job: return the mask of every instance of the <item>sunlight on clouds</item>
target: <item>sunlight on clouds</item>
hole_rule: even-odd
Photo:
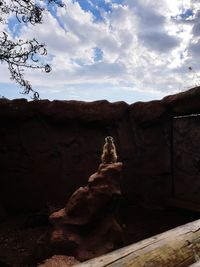
[[[194,0],[173,0],[169,1],[141,0],[126,0],[122,1],[102,0],[103,6],[98,6],[96,1],[83,1],[81,6],[78,1],[64,0],[67,8],[58,8],[55,15],[47,12],[44,16],[44,23],[38,26],[28,25],[21,26],[21,37],[25,39],[36,37],[39,42],[46,42],[49,55],[48,61],[53,67],[52,72],[47,75],[40,72],[27,71],[27,77],[36,88],[48,87],[52,95],[61,96],[58,92],[68,91],[72,85],[75,90],[71,96],[85,95],[80,90],[85,90],[87,96],[87,87],[94,86],[90,96],[97,97],[95,93],[96,88],[101,85],[101,90],[106,83],[106,88],[113,88],[104,96],[111,99],[115,88],[121,93],[120,97],[131,92],[139,92],[167,94],[177,92],[183,89],[186,83],[193,85],[193,78],[188,70],[188,66],[193,66],[198,73],[200,66],[196,59],[200,57],[200,34],[199,27],[200,23],[199,2]],[[94,15],[100,12],[103,19],[100,20]],[[84,2],[87,2],[87,9],[84,9]],[[95,7],[98,12],[94,12]],[[3,73],[1,67],[0,73]]]

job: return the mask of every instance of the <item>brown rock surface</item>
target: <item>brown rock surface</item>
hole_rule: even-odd
[[[130,106],[130,113],[133,118],[140,124],[149,123],[155,123],[162,119],[166,114],[167,108],[167,107],[164,102],[157,100],[153,100],[155,101],[145,102],[138,102],[131,105]]]
[[[126,199],[132,203],[155,202],[160,205],[164,198],[171,196],[172,190],[172,167],[171,163],[172,131],[171,119],[176,115],[200,113],[200,88],[198,87],[185,92],[154,101],[136,103],[129,105],[123,102],[111,103],[107,101],[97,101],[89,103],[78,101],[53,101],[45,100],[28,102],[24,99],[10,100],[0,99],[0,200],[2,205],[8,213],[13,212],[39,210],[50,202],[61,207],[76,189],[87,182],[87,177],[97,169],[105,136],[113,136],[120,156],[119,161],[123,161],[124,165],[123,184],[123,193]]]
[[[163,98],[162,102],[170,108],[174,115],[181,115],[193,113],[199,113],[200,111],[200,104],[199,106],[200,100],[200,87],[196,87],[184,92],[182,92],[178,94],[168,96],[164,98]]]
[[[101,255],[117,248],[122,245],[122,230],[115,218],[115,210],[118,204],[116,198],[121,196],[120,185],[119,186],[122,167],[122,163],[115,163],[113,164],[101,164],[98,169],[97,173],[93,174],[89,179],[87,187],[81,187],[75,191],[68,201],[65,208],[53,213],[49,219],[53,226],[53,230],[51,234],[50,241],[51,253],[58,254],[72,255],[79,260],[82,261]]]
[[[43,117],[47,117],[52,119],[55,121],[77,120],[88,121],[107,121],[121,118],[128,108],[128,104],[124,102],[120,102],[110,103],[105,100],[96,101],[92,102],[74,101],[60,101],[56,100],[52,101],[47,100],[33,101],[29,102],[25,99],[16,99],[12,101],[5,99],[0,99],[0,119],[6,120],[7,119],[12,119],[21,121],[26,120],[38,114]]]
[[[174,133],[173,131],[174,136],[173,149],[174,153],[173,157],[174,171],[174,193],[177,198],[185,200],[186,203],[191,203],[192,207],[196,203],[200,204],[200,150],[200,119],[199,115],[194,117],[189,117],[174,119],[173,125]]]

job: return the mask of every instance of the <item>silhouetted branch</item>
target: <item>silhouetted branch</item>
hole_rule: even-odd
[[[23,89],[23,94],[29,94],[31,91],[33,95],[32,99],[39,99],[39,93],[32,89],[32,87],[29,81],[25,80],[24,75],[24,68],[41,69],[48,73],[51,69],[50,65],[46,64],[40,64],[40,56],[44,56],[48,54],[44,43],[39,43],[35,38],[26,41],[22,40],[14,41],[10,39],[7,33],[4,31],[0,37],[0,61],[8,63],[8,68],[11,74],[11,79],[20,85]],[[36,4],[34,0],[10,0],[9,2],[4,0],[0,0],[0,23],[6,23],[6,18],[4,21],[4,17],[8,18],[9,14],[14,14],[20,23],[30,23],[34,25],[37,24],[42,23],[42,16],[45,9],[45,4],[49,4],[54,3],[62,8],[65,5],[59,0],[55,0],[41,1],[41,5]]]

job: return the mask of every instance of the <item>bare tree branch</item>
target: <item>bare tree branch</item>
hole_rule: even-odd
[[[40,63],[40,57],[47,55],[47,51],[44,43],[40,43],[34,38],[31,40],[22,40],[14,41],[10,38],[6,32],[2,32],[0,39],[0,60],[2,63],[6,62],[11,75],[11,79],[20,85],[23,89],[22,93],[27,94],[32,93],[32,99],[39,99],[39,93],[33,89],[29,81],[24,78],[24,69],[41,69],[48,73],[52,70],[49,64],[44,64]],[[10,4],[4,0],[0,0],[0,23],[7,23],[8,17],[12,14],[14,14],[20,23],[30,23],[33,25],[42,23],[42,14],[46,11],[45,4],[49,4],[53,3],[63,8],[64,4],[59,0],[55,0],[41,1],[41,5],[36,4],[34,0],[10,0]]]

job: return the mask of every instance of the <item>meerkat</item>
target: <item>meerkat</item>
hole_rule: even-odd
[[[108,135],[105,139],[105,143],[103,147],[103,152],[101,156],[101,159],[102,163],[108,164],[112,163],[116,163],[117,161],[117,157],[116,148],[115,146],[113,137],[109,136]]]

